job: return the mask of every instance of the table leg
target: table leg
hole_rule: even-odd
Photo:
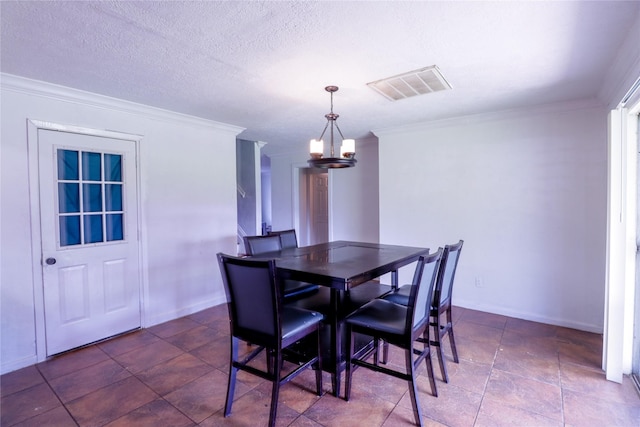
[[[340,303],[340,295],[338,290],[332,288],[330,292],[330,301],[332,312],[334,316],[331,322],[331,337],[333,340],[333,345],[331,349],[331,359],[333,360],[334,366],[332,381],[332,390],[335,397],[339,397],[341,385],[340,380],[341,373],[340,370],[342,351],[341,342],[341,332],[340,328],[341,324],[340,317],[341,310]]]
[[[394,289],[394,290],[398,288],[398,270],[392,270],[391,273],[392,289]]]

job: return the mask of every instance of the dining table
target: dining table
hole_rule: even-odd
[[[281,250],[276,253],[264,254],[259,256],[274,258],[276,263],[276,272],[281,280],[294,280],[311,283],[329,288],[330,298],[330,309],[325,317],[330,330],[329,337],[329,360],[323,359],[323,369],[331,374],[333,395],[340,396],[340,375],[346,366],[345,356],[347,352],[343,345],[343,320],[345,316],[345,303],[351,290],[360,285],[390,273],[392,287],[398,287],[398,270],[418,260],[420,256],[428,254],[429,248],[351,241],[333,241],[331,242]]]

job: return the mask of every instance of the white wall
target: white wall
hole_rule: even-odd
[[[469,308],[602,333],[604,292],[607,161],[606,111],[591,101],[456,119],[391,130],[378,131],[380,160],[380,242],[436,248],[461,239],[465,240],[454,291],[454,304]]]
[[[331,181],[331,189],[332,199],[330,203],[330,214],[333,226],[333,240],[347,240],[379,243],[379,197],[378,142],[376,136],[365,140],[357,140],[356,167],[342,170],[336,170]]]
[[[0,352],[2,373],[35,363],[45,357],[36,350],[43,345],[35,341],[42,336],[42,325],[36,323],[36,312],[43,309],[34,303],[34,287],[40,282],[32,274],[33,265],[40,261],[32,258],[31,243],[27,140],[27,119],[142,135],[139,163],[143,281],[143,326],[149,326],[219,304],[225,300],[220,274],[215,259],[215,254],[220,251],[235,253],[236,213],[235,162],[227,159],[235,159],[235,138],[240,128],[194,118],[70,89],[22,79],[3,74],[1,83],[0,234],[0,280],[1,312],[0,323],[1,345]]]
[[[330,198],[329,203],[332,228],[330,232],[331,240],[345,240],[378,242],[378,149],[377,138],[373,137],[356,141],[356,157],[358,161],[355,167],[329,171]],[[293,177],[299,167],[306,167],[309,154],[303,150],[287,155],[271,155],[271,163],[272,225],[274,230],[288,229],[294,227],[294,212]]]

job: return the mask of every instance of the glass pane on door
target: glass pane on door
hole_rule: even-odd
[[[84,217],[84,243],[96,243],[103,242],[102,215],[88,215]]]
[[[122,156],[113,154],[105,154],[104,156],[105,168],[105,181],[112,182],[122,182]]]
[[[92,152],[82,152],[82,176],[83,180],[88,181],[101,181],[101,154]]]
[[[60,234],[60,246],[66,246],[77,245],[81,243],[80,222],[80,215],[74,215],[72,216],[60,216],[59,220]]]
[[[123,214],[107,214],[106,219],[106,241],[112,241],[123,240]]]
[[[117,154],[77,151],[65,149],[57,149],[57,183],[59,240],[61,246],[69,246],[83,244],[92,244],[124,240],[123,181],[122,167],[123,163],[122,155]]]
[[[58,183],[59,201],[59,213],[75,213],[80,212],[80,204],[79,185],[76,183]]]
[[[58,150],[58,180],[78,180],[79,175],[78,156],[78,152],[69,150]]]
[[[83,184],[83,212],[102,212],[102,184]]]
[[[105,197],[106,211],[122,211],[122,184],[106,184],[105,189]]]

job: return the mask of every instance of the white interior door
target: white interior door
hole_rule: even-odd
[[[311,186],[309,194],[310,196],[309,200],[310,206],[309,210],[312,235],[312,244],[316,244],[328,242],[328,224],[329,220],[328,213],[328,173],[324,171],[321,173],[314,173],[310,175],[310,182]]]
[[[39,184],[46,342],[46,354],[50,355],[74,348],[136,328],[141,325],[137,211],[136,154],[135,143],[131,141],[68,132],[38,129]]]

